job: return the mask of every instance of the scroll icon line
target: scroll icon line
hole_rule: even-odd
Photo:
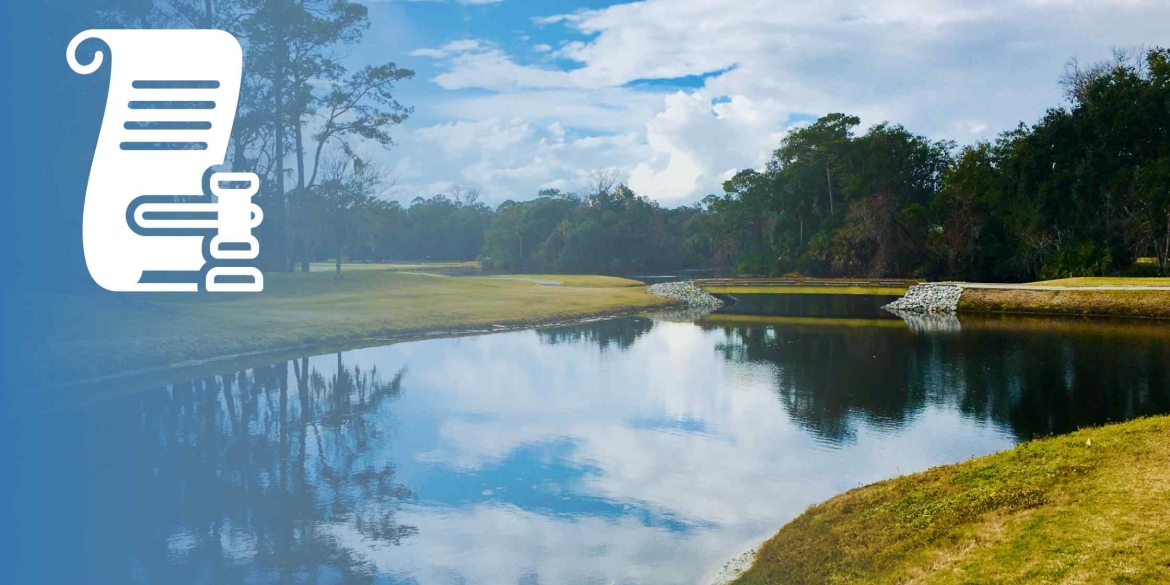
[[[110,52],[110,83],[102,122],[86,188],[82,230],[87,268],[97,285],[112,291],[162,291],[255,292],[263,290],[263,275],[254,264],[259,255],[259,242],[252,232],[264,220],[261,208],[251,201],[261,186],[258,175],[246,172],[215,172],[224,164],[239,97],[243,63],[241,46],[233,36],[221,30],[89,30],[74,36],[67,49],[66,60],[75,72],[89,75],[100,68]],[[83,44],[98,46],[88,63],[81,62]]]

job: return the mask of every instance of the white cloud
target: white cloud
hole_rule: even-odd
[[[465,39],[449,42],[436,49],[434,48],[423,48],[415,50],[409,53],[411,56],[426,57],[436,59],[440,59],[465,52],[474,51],[481,47],[480,41],[473,39]]]
[[[447,54],[440,49],[421,48],[408,53],[412,56],[434,58],[442,58]]]
[[[584,189],[592,169],[613,167],[628,171],[634,161],[646,158],[646,147],[637,133],[590,135],[582,136],[569,132],[559,120],[540,126],[523,117],[450,122],[419,128],[403,137],[394,152],[410,160],[398,174],[395,192],[400,200],[408,201],[419,195],[429,196],[456,184],[480,189],[486,202],[494,204],[507,199],[533,198],[539,189],[550,187],[572,190]],[[427,158],[424,172],[417,172],[419,160]]]
[[[487,167],[504,155],[496,150],[470,162],[449,160],[450,150],[408,153],[437,175],[457,168],[463,176],[448,180],[493,180],[484,190],[507,197],[530,198],[538,186],[555,180],[570,184],[593,163],[621,168],[634,189],[665,202],[688,202],[717,190],[731,169],[760,166],[785,132],[791,115],[820,115],[837,110],[859,115],[866,126],[889,120],[929,136],[970,142],[1035,119],[1061,99],[1057,80],[1067,59],[1075,55],[1085,62],[1107,57],[1111,46],[1155,45],[1164,40],[1164,23],[1170,22],[1170,3],[1158,0],[918,0],[792,0],[779,7],[774,1],[650,0],[533,19],[535,26],[566,29],[581,40],[531,47],[542,59],[529,62],[490,43],[465,39],[412,54],[435,59],[440,70],[430,81],[449,91],[447,98],[425,106],[436,115],[469,122],[519,118],[541,128],[557,120],[572,132],[636,137],[608,155],[574,156],[569,148],[552,158],[541,152],[540,140],[508,142],[510,166],[491,173]],[[700,75],[727,70],[692,91],[630,89],[629,82]],[[548,57],[575,63],[572,68],[554,67]],[[730,98],[711,108],[712,98]]]
[[[638,164],[629,177],[629,185],[634,191],[664,202],[677,203],[701,190],[710,191],[728,178],[727,169],[762,168],[780,139],[787,114],[780,104],[768,101],[758,103],[739,94],[727,102],[712,106],[706,90],[691,93],[680,92],[666,97],[664,110],[647,124],[646,135],[648,144],[655,154],[655,159]],[[728,135],[739,137],[734,141],[726,140]]]

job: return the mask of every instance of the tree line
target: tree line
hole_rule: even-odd
[[[744,170],[724,184],[724,194],[707,197],[698,227],[709,260],[731,264],[741,271],[770,274],[790,272],[827,276],[920,276],[1005,281],[1141,272],[1138,257],[1156,258],[1156,267],[1144,269],[1166,274],[1170,239],[1170,50],[1156,49],[1142,53],[1117,51],[1112,61],[1085,67],[1070,63],[1063,80],[1069,105],[1048,110],[1038,123],[1004,132],[995,140],[958,148],[953,142],[931,140],[896,125],[880,124],[858,135],[859,118],[833,113],[787,135],[763,172]]]
[[[1048,110],[1040,120],[967,147],[918,135],[897,124],[881,123],[860,134],[858,117],[834,112],[787,134],[763,169],[741,171],[696,205],[668,209],[634,193],[611,171],[597,171],[584,193],[541,190],[532,201],[507,201],[493,209],[479,201],[478,192],[456,188],[402,205],[385,197],[392,182],[360,145],[394,146],[391,131],[413,113],[393,96],[397,85],[415,74],[391,62],[349,70],[340,56],[360,42],[370,23],[365,5],[348,0],[101,0],[103,14],[123,27],[216,27],[233,33],[245,47],[244,80],[228,158],[234,170],[255,172],[263,182],[258,200],[267,218],[259,229],[264,269],[272,271],[307,270],[310,260],[479,260],[490,270],[626,273],[687,267],[732,267],[742,273],[768,275],[796,273],[814,276],[896,276],[1004,281],[1154,271],[1164,275],[1170,267],[1170,50],[1117,51],[1111,61],[1085,66],[1070,62],[1062,81],[1068,103]],[[1156,259],[1153,266],[1137,264],[1139,257]]]
[[[489,270],[609,273],[627,274],[632,272],[704,265],[705,260],[699,250],[686,242],[693,219],[704,213],[698,206],[667,209],[618,183],[615,171],[595,171],[591,188],[580,194],[551,189],[541,190],[533,201],[506,201],[494,209],[479,201],[479,191],[454,187],[447,193],[415,198],[408,206],[376,197],[373,190],[360,197],[360,204],[348,209],[336,239],[326,233],[308,237],[319,245],[312,249],[317,258],[343,258],[360,262],[399,261],[479,261]]]
[[[723,193],[709,196],[697,205],[669,210],[633,193],[610,173],[596,173],[591,188],[584,195],[545,190],[530,202],[510,202],[476,214],[484,236],[478,257],[486,267],[502,270],[627,273],[681,267],[734,267],[739,273],[856,277],[896,276],[997,281],[1020,281],[1078,276],[1164,274],[1170,269],[1170,49],[1116,51],[1111,61],[1085,66],[1070,61],[1062,80],[1068,104],[1049,109],[1039,121],[1004,132],[995,139],[966,146],[916,135],[900,125],[881,123],[859,134],[859,118],[834,112],[787,134],[763,170],[743,170],[723,184]]]

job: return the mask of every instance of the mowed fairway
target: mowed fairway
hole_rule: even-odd
[[[37,295],[5,299],[5,314],[28,327],[12,355],[24,370],[22,378],[37,387],[221,357],[309,346],[335,346],[403,335],[505,325],[534,324],[664,306],[670,301],[648,294],[643,283],[620,278],[597,276],[495,276],[457,277],[383,270],[347,271],[341,280],[329,273],[269,274],[263,294],[100,294],[91,296]]]

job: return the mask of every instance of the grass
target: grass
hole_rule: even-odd
[[[385,270],[353,270],[337,281],[331,273],[267,274],[265,291],[258,294],[103,294],[88,296],[42,295],[5,299],[6,318],[19,312],[19,321],[29,328],[24,342],[7,356],[22,367],[28,384],[39,388],[83,379],[241,354],[310,346],[335,346],[410,334],[504,325],[536,324],[667,305],[670,301],[651,295],[638,281],[600,276],[555,276],[559,286],[540,285],[524,277],[457,277]]]
[[[639,281],[616,277],[589,275],[526,274],[524,274],[526,275],[519,275],[484,276],[479,278],[491,278],[535,282],[539,284],[584,288],[609,288],[642,287],[646,285]]]
[[[1080,287],[1103,286],[1158,286],[1170,287],[1170,277],[1131,278],[1127,277],[1080,277],[1034,282],[1029,284],[1049,286],[1076,286]]]
[[[480,268],[479,263],[474,261],[458,262],[446,262],[400,263],[356,263],[342,262],[342,272],[365,270],[421,271],[468,270],[475,270]],[[334,262],[312,262],[310,266],[310,272],[333,272],[337,269]]]
[[[1082,287],[1082,290],[1064,290],[984,289],[969,288],[963,291],[958,307],[961,313],[1009,313],[1146,318],[1170,318],[1170,290],[1100,290],[1091,287],[1170,287],[1170,278],[1088,277],[1080,277],[1035,282],[1027,284],[1045,286]]]
[[[1048,314],[1091,316],[1156,318],[1170,318],[1170,291],[1159,291],[1139,290],[1131,291],[1086,289],[1082,290],[1056,291],[1008,289],[965,289],[959,301],[958,310],[965,313],[980,312],[1001,313]]]
[[[809,510],[783,528],[760,548],[756,561],[736,584],[916,583],[929,584],[1167,583],[1170,577],[1170,416],[1133,421],[1022,444],[1009,451],[874,484],[847,492]]]

